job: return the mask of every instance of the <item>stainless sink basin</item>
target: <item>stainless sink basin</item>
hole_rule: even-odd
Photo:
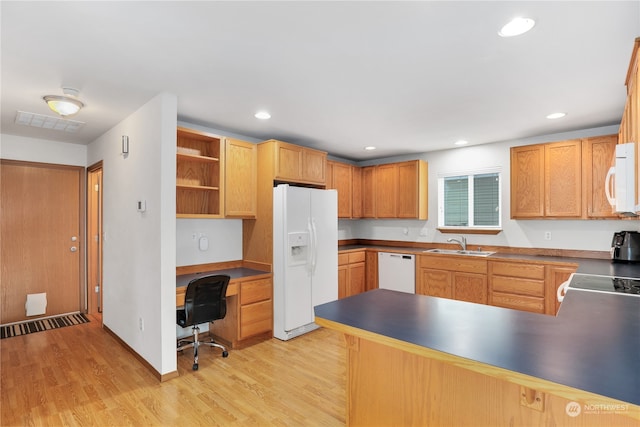
[[[436,253],[452,255],[463,255],[481,257],[486,257],[495,253],[496,252],[484,251],[475,251],[465,250],[443,249],[429,249],[422,252],[429,253]]]

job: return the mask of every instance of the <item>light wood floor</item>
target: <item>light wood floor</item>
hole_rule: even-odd
[[[342,335],[326,329],[320,329],[287,342],[272,339],[241,350],[230,350],[228,358],[222,358],[219,351],[208,347],[200,350],[199,371],[192,371],[192,351],[177,355],[179,378],[162,383],[112,337],[101,329],[95,318],[91,323],[0,340],[0,382],[1,392],[0,425],[5,426],[115,426],[192,425],[223,426],[344,426],[346,410],[345,386],[346,380],[346,355]]]

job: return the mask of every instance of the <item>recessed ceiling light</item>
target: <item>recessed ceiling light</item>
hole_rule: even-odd
[[[566,116],[566,113],[560,112],[556,113],[553,113],[546,116],[547,119],[558,119]]]
[[[517,36],[523,34],[527,32],[533,28],[535,24],[535,20],[528,18],[517,17],[502,27],[498,34],[503,37],[510,37]]]
[[[264,111],[258,111],[254,116],[259,119],[264,120],[270,119],[271,117],[271,116],[268,112]]]
[[[372,146],[366,146],[365,148],[364,146],[364,150],[371,151],[376,149],[376,147]]]
[[[454,143],[454,144],[460,146],[469,144],[468,143],[468,141],[464,140],[459,140]]]

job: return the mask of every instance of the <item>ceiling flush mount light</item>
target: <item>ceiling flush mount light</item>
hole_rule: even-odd
[[[365,148],[364,146],[364,150],[371,151],[375,150],[377,148],[373,146],[366,146]]]
[[[546,116],[547,119],[557,119],[562,118],[566,116],[566,113],[560,112],[556,113],[553,113]]]
[[[502,27],[502,29],[497,33],[502,37],[510,37],[517,36],[523,34],[527,32],[533,28],[535,24],[535,20],[528,18],[516,17],[511,21]]]
[[[64,96],[56,95],[45,95],[43,98],[51,110],[64,117],[76,114],[85,105],[76,98],[79,93],[77,89],[62,87]]]
[[[271,116],[268,112],[264,111],[258,111],[254,116],[259,119],[263,120],[267,120],[271,118]]]
[[[459,140],[454,143],[454,144],[458,146],[468,145],[468,141],[464,140]]]

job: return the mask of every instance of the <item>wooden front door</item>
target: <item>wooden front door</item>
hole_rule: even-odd
[[[4,324],[34,318],[80,311],[82,307],[80,286],[82,270],[81,263],[84,257],[81,208],[82,181],[83,169],[78,167],[1,160],[0,166],[0,254],[2,267],[0,278],[1,311],[0,323]],[[25,304],[28,294],[47,293],[46,313],[32,317],[26,317]]]

